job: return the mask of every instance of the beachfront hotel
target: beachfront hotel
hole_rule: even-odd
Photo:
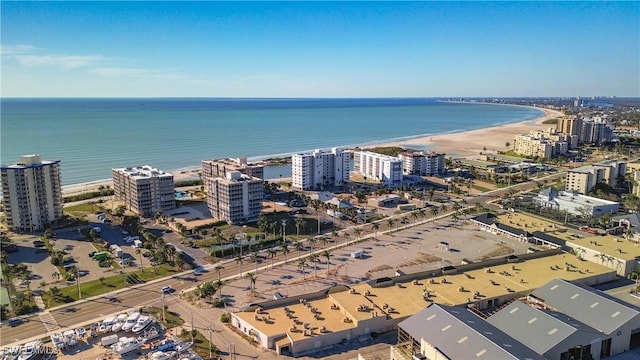
[[[146,217],[154,216],[156,213],[175,208],[175,195],[174,178],[172,174],[153,168],[149,165],[112,169],[113,183],[115,195],[116,199],[124,202],[127,209],[141,216]]]
[[[262,210],[262,204],[264,193],[264,181],[260,178],[248,176],[237,171],[226,172],[225,177],[205,177],[204,180],[206,190],[208,194],[207,199],[207,203],[210,213],[214,218],[226,220],[230,224],[241,224],[257,221],[259,215]]]
[[[336,187],[344,185],[349,181],[350,157],[349,153],[337,148],[332,148],[331,151],[316,150],[311,153],[302,153],[292,155],[292,187],[299,190],[320,190],[329,187]]]
[[[227,172],[233,171],[237,171],[252,177],[264,179],[264,167],[261,165],[249,164],[246,157],[239,157],[241,158],[229,159],[231,158],[223,159],[202,160],[202,173],[203,177],[225,177]]]
[[[8,227],[15,231],[30,231],[39,230],[64,218],[61,188],[60,160],[52,161],[42,160],[39,154],[21,156],[18,163],[10,165],[1,165],[1,180],[4,210]]]
[[[445,154],[441,154],[433,152],[432,153],[418,152],[402,152],[399,156],[402,162],[403,168],[403,173],[406,175],[411,175],[430,176],[443,174],[445,170]]]
[[[403,163],[401,159],[396,157],[365,151],[356,151],[354,154],[354,170],[365,178],[365,180],[374,180],[385,186],[396,186],[401,184],[403,177]]]

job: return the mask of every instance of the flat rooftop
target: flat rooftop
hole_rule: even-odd
[[[613,256],[625,260],[632,260],[640,255],[640,245],[617,236],[609,235],[604,236],[596,235],[581,231],[577,231],[536,217],[521,213],[508,213],[497,216],[497,221],[503,224],[526,230],[531,233],[539,231],[577,245]]]
[[[169,173],[159,170],[148,165],[139,166],[122,168],[117,168],[113,169],[113,170],[124,174],[131,178],[136,179],[142,179],[154,177],[173,177],[172,173]]]
[[[431,301],[450,306],[463,305],[473,300],[474,292],[478,291],[481,298],[495,298],[511,294],[515,297],[526,295],[554,278],[560,278],[570,281],[579,280],[605,274],[615,274],[614,270],[598,264],[582,260],[573,255],[566,253],[495,266],[468,271],[464,273],[425,278],[391,286],[374,288],[368,283],[356,285],[350,290],[332,293],[323,298],[311,301],[307,304],[297,303],[261,311],[260,315],[250,311],[234,313],[266,335],[271,336],[287,333],[295,340],[307,336],[317,336],[324,325],[326,332],[335,332],[357,327],[358,321],[387,314],[393,319],[400,319],[413,315],[428,306]],[[306,322],[313,331],[313,335],[303,335],[302,330]],[[423,297],[425,290],[429,290],[432,294],[427,302]],[[315,317],[309,307],[315,307],[319,316]],[[297,332],[290,332],[292,324],[297,326]],[[565,270],[567,264],[574,265],[569,271]],[[345,322],[344,318],[349,318],[354,322]],[[286,315],[285,308],[289,310],[290,316]],[[271,320],[265,322],[265,315]]]

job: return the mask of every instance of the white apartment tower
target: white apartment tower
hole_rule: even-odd
[[[19,163],[1,167],[1,180],[4,210],[8,227],[15,231],[30,231],[39,230],[62,219],[63,219],[63,201],[61,191],[60,168],[60,160],[52,161],[42,160],[39,154],[21,156]]]
[[[374,180],[379,181],[382,185],[391,186],[395,186],[401,184],[403,176],[403,171],[402,160],[399,158],[366,151],[358,151],[354,153],[354,170],[369,180]]]
[[[114,190],[116,199],[124,202],[127,209],[136,213],[144,217],[154,216],[157,212],[168,210],[175,208],[175,194],[174,179],[172,174],[153,168],[147,164],[143,166],[129,167],[112,169]]]
[[[304,190],[319,190],[328,187],[335,187],[344,185],[349,181],[350,161],[350,154],[337,148],[332,148],[331,151],[316,150],[311,153],[292,154],[292,184],[295,189]]]
[[[262,204],[264,192],[264,181],[259,178],[253,177],[243,174],[238,171],[231,171],[226,173],[226,177],[204,177],[206,189],[208,194],[207,203],[210,212],[213,217],[226,220],[230,224],[240,224],[257,221],[259,215],[262,210]]]

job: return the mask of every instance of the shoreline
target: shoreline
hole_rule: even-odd
[[[515,135],[528,132],[532,130],[539,130],[556,126],[551,124],[542,124],[547,120],[563,116],[562,112],[545,108],[522,105],[483,103],[469,103],[471,104],[517,106],[535,109],[543,112],[542,116],[513,123],[507,123],[476,129],[430,135],[420,135],[408,136],[401,139],[391,139],[387,141],[370,142],[358,145],[340,146],[344,149],[365,148],[387,146],[416,147],[422,148],[426,151],[435,151],[444,153],[448,156],[459,157],[468,157],[491,151],[506,150],[506,142],[513,144],[513,139]],[[100,186],[113,186],[113,179],[103,179],[83,183],[63,185],[62,190],[63,196],[70,196],[98,190]],[[173,174],[175,182],[198,179],[198,173],[202,168],[195,166],[166,171]],[[258,156],[247,159],[254,163],[263,162],[268,159],[290,156],[292,154],[285,154]],[[468,103],[470,102],[458,102],[450,101],[454,103]]]

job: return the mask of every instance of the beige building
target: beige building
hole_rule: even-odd
[[[116,199],[124,202],[127,209],[141,216],[146,217],[154,216],[158,212],[169,210],[175,208],[175,194],[174,179],[172,174],[153,168],[147,164],[143,166],[129,167],[112,169],[113,182],[115,195]]]
[[[564,134],[557,133],[552,129],[542,131],[538,130],[532,131],[528,134],[516,135],[514,141],[514,149],[515,153],[523,156],[538,157],[548,159],[558,155],[566,154],[569,149],[570,137]]]
[[[225,177],[227,172],[238,171],[249,176],[264,179],[264,168],[262,165],[248,164],[246,156],[234,159],[225,159],[205,160],[201,161],[203,173],[202,172],[203,177]]]
[[[39,154],[21,156],[19,163],[1,166],[1,177],[3,204],[8,227],[15,231],[30,231],[39,230],[64,218],[63,203],[61,192],[60,167],[60,160],[52,161],[42,160]]]
[[[423,152],[404,152],[399,155],[402,162],[403,172],[406,175],[413,175],[430,176],[444,173],[445,169],[445,154],[432,152],[433,153]]]
[[[616,187],[618,180],[618,176],[626,174],[626,163],[614,160],[612,160],[573,169],[567,172],[565,186],[565,190],[570,191],[575,191],[582,194],[588,193],[597,183],[605,183],[612,187]]]
[[[226,220],[229,224],[240,224],[257,221],[259,215],[262,210],[262,204],[264,192],[264,180],[243,174],[238,171],[232,171],[227,173],[225,177],[205,177],[205,186],[208,194],[207,203],[210,212],[213,217]]]

